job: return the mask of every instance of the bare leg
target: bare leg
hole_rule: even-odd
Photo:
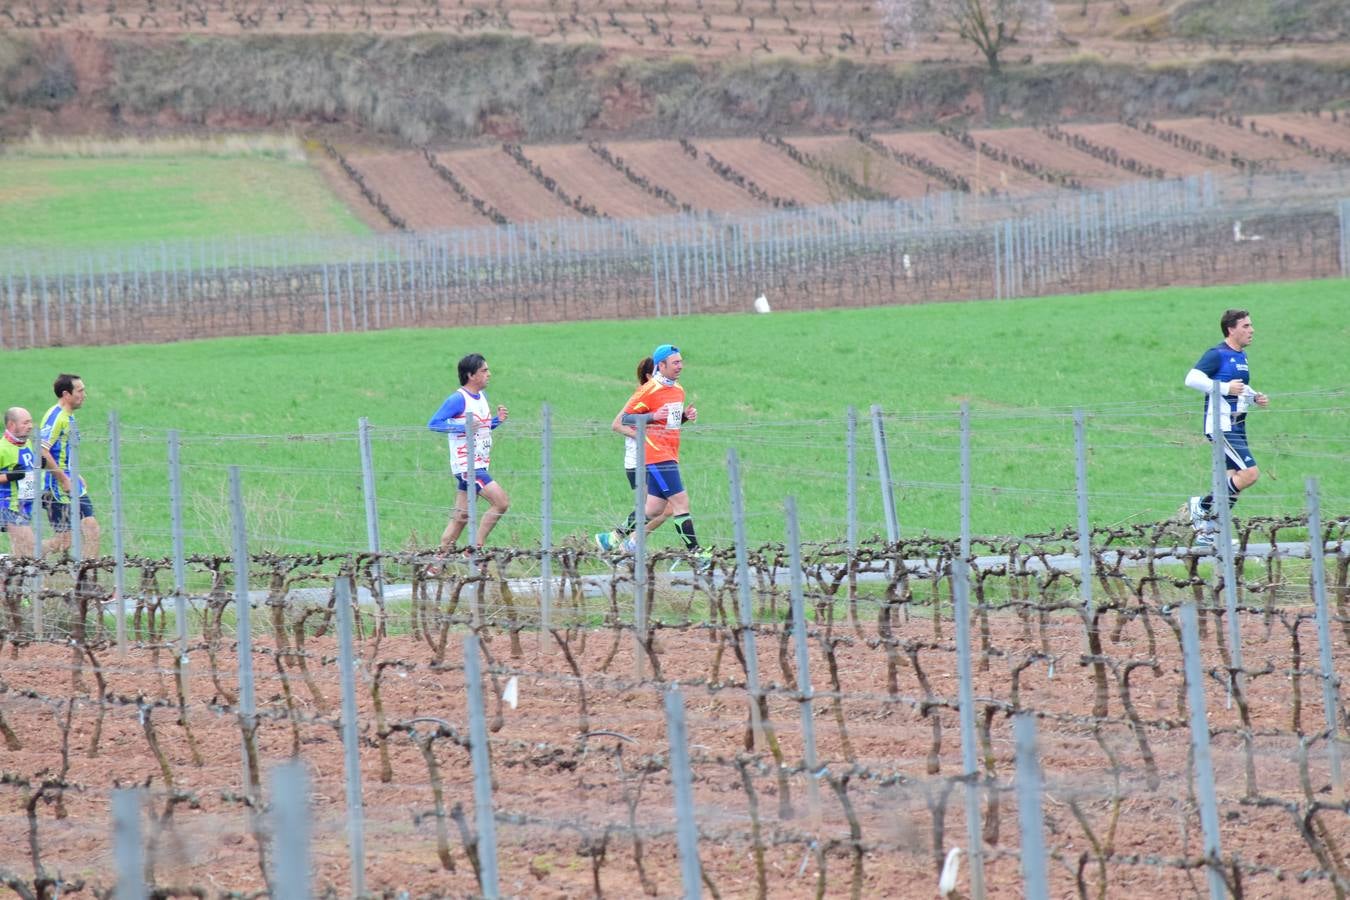
[[[67,551],[70,547],[71,543],[71,536],[69,531],[64,531],[56,534],[43,543],[43,550],[44,556],[49,554]]]
[[[445,530],[442,536],[440,545],[442,550],[449,550],[454,546],[468,521],[467,500],[467,493],[459,490],[456,494],[455,506]]]
[[[688,514],[690,510],[690,503],[687,491],[683,491],[668,498],[666,510],[668,516],[675,516]]]
[[[660,526],[671,515],[668,500],[649,494],[645,508],[646,528],[646,533],[650,534]]]
[[[10,540],[12,554],[18,558],[32,557],[35,549],[35,539],[33,531],[30,526],[10,524],[7,529]]]
[[[477,546],[481,547],[485,545],[488,536],[500,518],[508,511],[510,503],[508,495],[498,482],[494,481],[479,490],[479,497],[485,499],[489,502],[489,507],[483,514],[477,530]]]
[[[81,520],[82,546],[82,552],[85,558],[97,558],[100,554],[101,528],[98,521],[95,517],[88,517]]]

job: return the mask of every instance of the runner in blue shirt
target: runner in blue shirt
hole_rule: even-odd
[[[1240,492],[1254,484],[1259,476],[1259,470],[1248,445],[1245,425],[1247,412],[1252,404],[1264,408],[1269,404],[1268,396],[1250,387],[1250,372],[1245,349],[1251,343],[1254,333],[1249,313],[1241,309],[1230,309],[1223,314],[1220,325],[1225,340],[1207,351],[1185,377],[1185,385],[1205,394],[1203,429],[1207,440],[1215,441],[1217,413],[1217,431],[1222,437],[1228,475],[1227,487],[1229,507],[1237,503]],[[1214,495],[1210,494],[1190,498],[1183,510],[1197,534],[1195,544],[1212,547],[1214,540]],[[1215,381],[1219,382],[1221,398],[1218,410],[1211,409],[1210,392]]]

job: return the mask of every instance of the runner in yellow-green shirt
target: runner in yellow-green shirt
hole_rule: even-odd
[[[8,532],[12,554],[17,557],[30,557],[34,555],[35,543],[31,522],[33,501],[41,474],[38,465],[38,458],[29,440],[33,426],[32,414],[22,407],[13,407],[5,411],[3,439],[0,439],[0,531]]]
[[[78,496],[83,555],[87,558],[97,557],[99,553],[100,529],[86,483],[82,477],[77,487],[72,485],[70,471],[70,453],[72,442],[79,439],[74,412],[83,406],[86,396],[85,384],[78,375],[62,373],[54,382],[53,389],[58,402],[49,409],[43,418],[41,428],[41,454],[47,472],[44,485],[43,504],[56,535],[44,544],[44,553],[68,550],[71,544],[71,495]]]

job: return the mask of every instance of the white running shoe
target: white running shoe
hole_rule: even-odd
[[[1198,496],[1194,496],[1189,499],[1187,506],[1187,511],[1192,528],[1200,532],[1204,527],[1206,523],[1207,517],[1201,505],[1202,498]]]

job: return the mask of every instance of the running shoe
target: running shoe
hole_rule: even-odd
[[[1194,496],[1189,499],[1186,509],[1192,528],[1197,531],[1201,531],[1204,527],[1207,519],[1208,518],[1201,504],[1202,497]]]
[[[686,564],[691,572],[698,573],[710,570],[713,558],[711,551],[704,549],[698,549],[685,556],[678,556],[672,559],[668,572],[675,573],[685,571]]]
[[[594,535],[594,540],[599,549],[604,552],[608,552],[615,549],[619,546],[621,539],[617,532],[611,531],[598,533]]]

